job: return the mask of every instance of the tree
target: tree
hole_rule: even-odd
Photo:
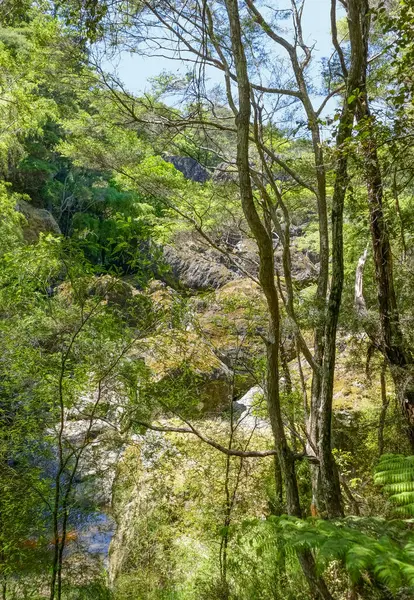
[[[122,409],[109,399],[115,394],[126,396],[132,372],[144,381],[146,371],[142,363],[131,364],[129,354],[139,338],[144,337],[153,324],[154,317],[144,297],[133,297],[130,287],[113,276],[97,278],[93,270],[72,243],[52,237],[44,237],[34,246],[25,246],[16,230],[13,253],[5,251],[1,257],[2,271],[0,286],[1,327],[0,332],[4,351],[1,368],[1,433],[2,467],[6,484],[2,507],[1,536],[2,569],[6,575],[13,574],[13,567],[20,571],[25,549],[21,542],[32,539],[35,546],[42,547],[42,539],[50,541],[52,549],[43,559],[43,577],[46,572],[45,565],[51,560],[50,598],[61,598],[63,587],[64,552],[70,527],[83,502],[76,484],[85,456],[94,440],[96,427]],[[23,485],[29,485],[26,505],[12,535],[8,516],[14,508]],[[16,229],[21,219],[10,201],[8,220],[4,224],[10,249],[13,239],[10,232],[14,220]],[[78,431],[73,432],[73,423],[78,424]],[[119,311],[119,302],[123,302],[123,311]]]
[[[321,141],[321,124],[319,119],[325,105],[325,100],[317,110],[312,106],[306,72],[313,53],[302,41],[301,8],[293,4],[291,11],[295,35],[294,44],[279,36],[255,6],[249,4],[245,17],[251,26],[245,29],[247,37],[241,37],[239,44],[243,50],[249,43],[254,51],[265,39],[286,51],[291,65],[290,79],[283,87],[262,86],[254,82],[259,75],[247,54],[245,70],[251,69],[246,85],[251,87],[248,107],[252,114],[252,123],[243,122],[247,128],[244,153],[249,152],[248,146],[254,147],[254,169],[248,156],[249,169],[239,187],[241,195],[246,193],[247,180],[251,181],[250,205],[253,210],[258,195],[265,209],[261,221],[265,229],[252,229],[254,213],[247,210],[246,200],[242,201],[244,215],[256,240],[267,231],[274,229],[281,239],[284,249],[283,273],[287,286],[285,307],[296,333],[300,349],[313,370],[312,403],[308,427],[311,451],[327,458],[321,461],[321,467],[329,476],[323,477],[326,499],[326,511],[341,514],[339,486],[330,452],[331,393],[337,322],[342,290],[342,208],[347,186],[347,155],[345,147],[350,137],[357,97],[352,92],[358,87],[364,48],[359,42],[366,27],[366,14],[355,9],[358,19],[351,21],[359,31],[350,31],[351,43],[351,66],[346,68],[346,84],[338,86],[329,92],[328,98],[347,88],[342,114],[339,118],[338,125],[335,203],[332,213],[334,234],[333,249],[333,284],[329,293],[329,235],[327,198],[328,194],[326,152]],[[202,99],[192,107],[191,116],[162,115],[159,122],[174,131],[181,131],[186,127],[226,130],[239,134],[241,110],[233,98],[234,88],[241,75],[230,71],[230,61],[237,67],[236,53],[239,49],[225,42],[224,23],[229,22],[229,9],[224,12],[217,6],[198,7],[196,19],[170,4],[153,6],[148,2],[143,10],[128,13],[132,25],[124,33],[132,40],[147,17],[156,18],[161,31],[173,33],[177,44],[185,47],[190,56],[222,71],[227,82],[228,106],[234,114],[223,119],[207,119]],[[289,212],[283,200],[283,184],[278,181],[274,167],[284,170],[289,181],[287,188],[298,185],[314,194],[317,201],[319,224],[320,268],[316,303],[320,310],[315,325],[315,351],[313,356],[304,340],[295,312],[295,297],[291,279],[291,261],[289,243]],[[314,166],[309,179],[315,178],[315,183],[306,180],[297,169],[291,167],[271,148],[277,140],[271,130],[273,113],[269,111],[268,124],[263,124],[263,94],[269,94],[269,101],[282,99],[301,103],[305,112],[312,142]],[[140,103],[133,99],[112,78],[103,79],[123,115],[138,124],[153,122],[153,118],[140,108]],[[339,58],[346,61],[336,38],[335,3],[332,7],[333,43]],[[198,31],[203,31],[208,41],[208,47],[197,43]],[[273,278],[273,258],[264,269]],[[284,225],[279,221],[277,207],[283,210]],[[274,250],[269,247],[265,254],[269,259]],[[230,123],[236,115],[236,128]],[[151,111],[157,113],[157,107],[153,104]],[[265,60],[271,60],[271,49]],[[281,76],[272,72],[273,79]],[[266,293],[270,302],[270,288]],[[216,22],[220,30],[213,29]],[[271,294],[275,298],[276,287]]]
[[[198,80],[198,98],[191,116],[163,118],[164,124],[176,130],[196,125],[233,131],[237,137],[237,163],[241,207],[250,231],[258,246],[260,259],[259,280],[267,300],[271,330],[266,340],[268,368],[266,393],[277,453],[284,477],[289,514],[301,516],[295,471],[295,457],[289,447],[282,420],[279,396],[280,301],[274,272],[273,230],[279,235],[284,249],[283,272],[286,288],[285,309],[293,324],[298,346],[313,370],[311,407],[308,425],[309,448],[319,465],[314,474],[315,497],[322,499],[322,505],[330,517],[343,515],[338,474],[331,452],[331,417],[337,326],[343,286],[343,206],[348,183],[348,143],[351,138],[359,88],[362,84],[363,68],[367,49],[368,9],[355,2],[348,5],[350,52],[347,60],[337,38],[336,4],[332,1],[331,12],[333,46],[343,69],[343,83],[331,90],[318,109],[313,108],[306,72],[312,58],[312,50],[303,41],[301,5],[293,3],[289,12],[293,25],[293,43],[281,36],[255,4],[248,2],[241,18],[238,4],[229,2],[224,7],[211,3],[188,11],[170,3],[154,5],[150,3],[128,12],[128,28],[124,31],[129,40],[139,35],[139,28],[153,19],[161,33],[162,45],[168,52],[171,34],[175,43],[197,61],[217,68],[224,73],[228,106],[233,114],[234,126],[228,118],[226,124],[206,119],[203,107],[203,79]],[[289,242],[289,212],[284,201],[282,189],[275,176],[274,166],[285,171],[289,181],[310,191],[316,199],[319,222],[319,246],[320,264],[316,300],[319,312],[314,327],[314,351],[313,356],[306,343],[295,313],[295,297],[291,277],[291,260]],[[270,116],[266,126],[262,116],[267,109],[263,95],[286,102],[292,99],[301,103],[306,116],[314,162],[311,181],[304,179],[298,170],[292,168],[273,151],[274,137],[266,129],[272,122]],[[332,221],[332,273],[329,266],[328,194],[326,152],[322,143],[320,116],[328,99],[344,90],[342,112],[338,114],[331,217]],[[255,68],[254,55],[269,42],[287,53],[290,69],[288,79],[277,86],[256,83],[264,74]],[[125,90],[110,79],[103,79],[122,115],[138,123],[145,123],[145,116]],[[321,583],[314,580],[322,596],[328,594]],[[277,213],[278,208],[283,211],[284,229]],[[273,53],[271,49],[265,58],[270,61]],[[204,229],[192,218],[199,232]],[[250,148],[254,147],[254,167]]]
[[[405,100],[405,89],[409,105],[409,85],[402,82],[402,65],[406,65],[410,55],[409,47],[404,59],[388,54],[389,59],[394,66],[392,76],[397,80],[398,94],[394,89],[390,95],[384,91],[384,101],[388,104],[391,126],[378,119],[372,111],[368,75],[368,39],[369,33],[368,28],[365,33],[365,47],[358,92],[357,123],[357,144],[363,160],[358,166],[367,191],[367,206],[369,217],[373,258],[376,278],[379,325],[377,330],[367,323],[367,332],[373,344],[383,355],[389,366],[399,403],[407,424],[406,428],[410,444],[413,445],[413,421],[412,358],[407,336],[402,326],[401,309],[398,305],[392,243],[390,231],[390,220],[386,213],[386,195],[387,185],[392,188],[397,214],[400,221],[402,262],[407,252],[404,234],[404,228],[399,204],[397,171],[399,162],[405,164],[404,172],[410,171],[409,156],[403,157],[400,146],[400,136],[401,118],[406,119],[409,109]],[[368,22],[367,27],[373,28],[383,21],[383,32],[397,32],[403,46],[407,43],[400,20],[406,9],[403,2],[397,17],[392,11],[390,16],[384,18],[385,7],[380,8],[374,26]],[[367,257],[366,252],[359,264],[355,289],[356,306],[360,315],[366,323],[366,305],[363,297],[362,280],[363,271]],[[389,148],[392,157],[390,161],[384,160],[381,149],[384,145]],[[388,37],[381,53],[389,52],[390,37]],[[393,181],[389,184],[389,172]]]

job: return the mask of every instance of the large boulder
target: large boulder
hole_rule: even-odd
[[[259,385],[256,385],[251,388],[236,402],[234,402],[234,407],[237,413],[241,415],[240,424],[246,431],[251,430],[262,430],[263,433],[267,433],[270,438],[271,430],[269,419],[263,417],[266,415],[265,409],[266,403],[263,390]]]
[[[37,242],[41,233],[51,233],[57,235],[61,233],[59,226],[52,214],[47,210],[34,207],[29,203],[24,200],[20,200],[15,208],[25,216],[27,222],[23,228],[23,234],[26,241],[30,243]]]
[[[245,277],[231,281],[211,294],[193,297],[189,303],[192,310],[192,318],[197,331],[202,331],[202,335],[208,339],[218,357],[235,373],[234,381],[235,395],[243,394],[254,384],[255,380],[252,374],[257,367],[257,360],[266,353],[264,340],[268,333],[268,310],[265,297],[259,285],[250,278]],[[287,363],[291,361],[296,357],[296,347],[293,335],[288,321],[284,319],[281,324],[281,341]]]
[[[293,244],[291,248],[292,266],[292,278],[295,283],[297,288],[305,288],[316,283],[319,271],[319,263],[314,263],[312,259],[314,255],[307,252],[299,250]],[[280,250],[275,253],[276,264],[282,273],[282,250]]]
[[[191,240],[187,240],[187,243],[180,241],[174,245],[166,245],[163,249],[164,262],[170,267],[170,273],[163,276],[170,284],[186,287],[195,290],[205,290],[213,288],[217,289],[239,276],[236,272],[232,271],[224,262],[223,256],[218,252],[200,245]]]
[[[220,358],[231,368],[235,368],[237,362],[239,368],[244,359],[251,360],[264,349],[261,336],[266,330],[268,321],[265,299],[258,284],[247,278],[240,278],[226,284],[215,292],[208,302],[201,304],[196,299],[193,303],[195,318],[204,335],[210,340]]]
[[[196,160],[190,157],[182,156],[163,156],[163,159],[167,162],[173,164],[175,168],[183,174],[185,178],[198,183],[204,183],[211,178],[211,174]]]
[[[259,274],[259,254],[256,242],[238,227],[228,225],[224,225],[208,234],[215,244],[215,248],[199,234],[187,231],[176,234],[172,242],[164,246],[163,251],[164,264],[169,268],[169,272],[159,274],[168,283],[176,287],[182,287],[197,291],[220,288],[232,281],[248,276],[257,279]],[[304,240],[301,239],[308,223],[304,223],[297,225],[291,225],[291,235],[290,248],[292,263],[292,279],[297,288],[305,288],[316,283],[319,271],[319,257],[317,253],[303,247]],[[283,248],[276,233],[273,240],[275,256],[275,270],[283,277]]]
[[[72,418],[66,421],[63,435],[65,442],[74,448],[81,448],[85,446],[80,458],[76,480],[76,488],[82,495],[90,498],[94,504],[106,508],[110,507],[112,496],[112,488],[118,462],[123,450],[123,441],[116,431],[116,419],[111,420],[96,418],[91,420],[72,414]],[[99,479],[99,487],[95,484]]]

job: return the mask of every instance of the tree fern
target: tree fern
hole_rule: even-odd
[[[401,516],[406,517],[414,517],[414,456],[407,456],[390,454],[382,455],[375,471],[374,480],[376,484],[382,486],[385,493],[389,495],[389,499],[395,506],[395,512]]]

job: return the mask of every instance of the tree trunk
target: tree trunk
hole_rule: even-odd
[[[407,436],[412,449],[414,450],[414,363],[413,358],[404,341],[403,334],[401,328],[394,284],[392,253],[388,229],[383,208],[383,183],[381,167],[378,156],[374,122],[370,110],[366,87],[367,57],[367,51],[362,69],[360,91],[357,112],[357,120],[362,134],[360,143],[364,161],[364,175],[366,183],[372,245],[377,289],[378,305],[380,324],[380,334],[379,347],[390,366],[390,371],[395,385],[397,397],[407,424]],[[367,11],[367,1],[363,1]]]
[[[240,18],[237,0],[225,0],[229,20],[232,48],[237,76],[239,108],[236,118],[237,134],[237,162],[242,208],[250,229],[257,243],[259,251],[259,279],[266,298],[269,312],[269,333],[267,343],[267,405],[278,459],[283,473],[288,514],[301,518],[301,510],[295,468],[295,458],[287,443],[281,413],[279,390],[279,365],[280,323],[279,304],[274,275],[274,264],[273,245],[271,233],[263,223],[256,209],[250,176],[249,153],[249,142],[251,107],[250,96],[251,91],[248,75],[247,63],[242,40]],[[317,573],[313,557],[309,551],[300,551],[298,555],[303,569],[311,588],[318,597],[328,600],[333,600],[324,581]]]
[[[283,501],[283,477],[279,461],[277,455],[274,455],[274,465],[275,487],[275,504],[273,508],[273,513],[277,515],[282,515],[285,511]]]
[[[384,452],[384,432],[386,417],[387,410],[389,403],[387,396],[386,383],[386,361],[384,360],[380,375],[381,393],[381,397],[382,403],[380,416],[378,428],[378,450],[380,457]]]
[[[414,453],[414,379],[413,375],[414,365],[407,364],[402,367],[390,363],[390,372],[394,382],[396,397],[401,410],[404,421],[407,438],[412,452]]]
[[[359,87],[362,68],[365,63],[366,43],[364,33],[367,26],[367,13],[362,9],[359,0],[348,0],[348,17],[351,51],[350,64],[345,95],[337,134],[336,145],[338,156],[335,172],[335,180],[332,201],[332,267],[331,284],[324,326],[324,351],[322,365],[320,387],[320,397],[317,416],[318,450],[320,465],[320,478],[326,512],[329,518],[343,516],[343,511],[338,473],[331,449],[332,403],[336,353],[337,326],[342,297],[344,275],[343,252],[343,215],[345,195],[348,185],[348,141],[351,137],[357,102],[355,90]]]

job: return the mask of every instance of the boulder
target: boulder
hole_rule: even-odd
[[[164,246],[163,251],[164,261],[170,268],[170,273],[163,277],[173,285],[186,287],[195,290],[205,290],[213,288],[217,289],[232,280],[238,277],[238,274],[233,271],[223,263],[223,258],[220,253],[208,248],[203,247],[191,241],[187,241],[186,245],[178,243],[175,246],[169,245]]]
[[[301,288],[306,287],[316,282],[319,270],[318,265],[313,262],[317,260],[317,256],[297,249],[293,240],[291,246],[292,268],[292,278],[296,285]],[[246,271],[257,279],[259,268],[259,259],[257,245],[255,241],[249,238],[244,238],[235,246],[235,253],[244,269]],[[275,267],[283,276],[283,268],[282,259],[283,251],[276,240],[275,261]]]
[[[123,450],[122,440],[114,435],[112,425],[99,419],[95,419],[89,432],[90,423],[87,419],[73,421],[68,421],[65,426],[64,437],[66,442],[70,443],[72,447],[81,447],[85,442],[85,436],[88,436],[88,444],[82,454],[77,475],[77,490],[82,491],[82,495],[90,498],[94,504],[103,507],[110,507],[112,495],[112,487],[116,472],[116,467]],[[99,487],[95,484],[99,479]]]
[[[292,277],[298,288],[304,288],[316,283],[319,271],[319,264],[314,264],[307,253],[297,250],[295,246],[291,248],[292,264]],[[280,269],[282,268],[282,251],[276,253],[276,261]]]
[[[52,214],[47,210],[34,207],[29,203],[24,200],[19,200],[16,209],[24,215],[27,221],[23,228],[24,239],[29,243],[33,243],[37,242],[41,233],[51,233],[57,235],[61,234],[59,226]]]
[[[198,183],[204,183],[212,177],[208,170],[203,167],[198,161],[193,158],[186,156],[163,156],[163,159],[167,162],[173,164],[175,168],[183,174],[185,178]]]
[[[263,389],[258,385],[251,387],[237,402],[234,402],[234,407],[240,415],[241,428],[249,430],[253,429],[261,430],[265,433],[271,434],[271,429],[269,421],[259,414],[263,412],[265,401]]]
[[[251,376],[245,382],[243,376],[240,382],[239,378],[243,373],[247,376],[251,371],[253,367],[252,361],[264,351],[263,341],[261,336],[265,331],[268,323],[265,299],[258,284],[247,278],[240,278],[226,284],[219,289],[202,303],[197,298],[192,302],[194,313],[194,318],[204,335],[208,338],[221,360],[231,369],[236,369],[238,375],[236,385],[238,392],[245,391],[252,385]]]

